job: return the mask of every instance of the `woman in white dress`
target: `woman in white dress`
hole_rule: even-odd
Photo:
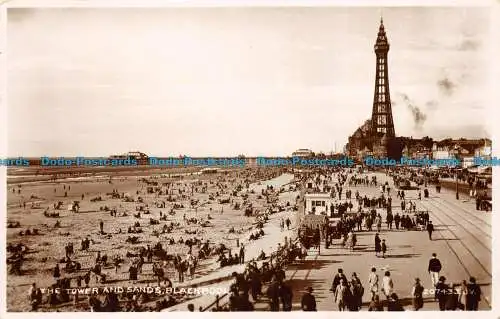
[[[387,299],[389,299],[391,295],[394,291],[394,287],[392,279],[390,276],[390,272],[388,271],[386,271],[382,281],[382,288],[383,292]]]
[[[379,278],[377,274],[376,273],[376,268],[372,267],[374,268],[371,268],[371,272],[368,278],[368,285],[372,296],[372,300],[374,300],[375,295],[377,295],[379,288]]]

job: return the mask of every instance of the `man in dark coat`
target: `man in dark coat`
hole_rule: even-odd
[[[431,285],[435,287],[438,282],[439,278],[439,274],[442,268],[441,262],[440,261],[435,253],[434,254],[433,252],[432,257],[429,261],[428,266],[428,271],[431,277]]]
[[[129,268],[129,280],[134,281],[138,280],[138,271],[136,265],[131,265]]]
[[[231,287],[231,294],[229,298],[229,309],[232,311],[238,311],[240,308],[240,301],[241,301],[240,297],[238,293],[238,290],[236,286],[232,286],[234,287]]]
[[[446,301],[445,310],[448,311],[454,311],[458,309],[459,302],[458,298],[459,296],[456,292],[456,291],[455,287],[460,285],[456,284],[458,285],[450,284],[451,288],[448,294],[447,303]]]
[[[389,229],[392,230],[393,217],[392,213],[387,213],[386,221]]]
[[[364,288],[359,278],[358,278],[356,273],[354,272],[352,275],[351,284],[353,301],[352,299],[352,305],[355,310],[356,311],[360,310],[362,306],[362,299],[364,292]]]
[[[440,311],[445,311],[446,307],[447,299],[448,301],[449,286],[445,283],[446,279],[443,275],[439,278],[439,282],[436,284],[435,291],[435,299],[437,299],[439,306]]]
[[[412,302],[414,310],[417,311],[423,307],[423,296],[424,288],[421,284],[419,278],[415,278],[415,283],[412,290]]]
[[[432,234],[434,230],[434,225],[433,227],[432,221],[428,221],[430,222],[427,225],[427,231],[429,236],[429,240],[432,240]]]
[[[394,217],[395,226],[398,231],[399,229],[399,227],[401,219],[399,214],[397,212],[396,215]]]
[[[292,305],[293,293],[291,288],[287,285],[283,283],[281,283],[279,288],[279,292],[280,298],[282,303],[283,311],[291,311],[292,309]]]
[[[345,283],[346,281],[347,283],[347,279],[346,277],[343,273],[343,269],[339,268],[338,271],[338,272],[335,276],[332,283],[332,287],[331,287],[330,291],[333,291],[335,293],[337,287],[340,283],[341,279],[343,279]]]
[[[476,284],[476,279],[472,276],[469,281],[471,282],[467,285],[468,294],[466,296],[466,310],[471,311],[477,311],[479,302],[481,299],[481,291],[480,286]]]
[[[53,271],[53,276],[55,280],[58,280],[60,278],[61,272],[60,274],[60,269],[58,264],[56,264],[56,266]]]
[[[316,302],[315,298],[312,294],[313,289],[311,288],[313,287],[308,287],[305,294],[302,296],[301,303],[301,307],[303,311],[317,311],[316,306]]]
[[[260,272],[256,267],[252,267],[252,269],[249,275],[249,282],[250,282],[252,298],[255,302],[260,294],[261,294],[262,284]]]
[[[248,282],[243,274],[237,274],[235,277],[235,281],[237,286],[241,293],[239,294],[248,294],[250,287],[249,282]]]
[[[243,244],[240,247],[239,259],[239,263],[242,264],[246,263],[245,262],[244,259],[245,261],[245,248]]]
[[[279,311],[279,300],[280,296],[279,292],[279,284],[277,281],[273,281],[269,286],[267,290],[266,294],[269,299],[270,311],[275,312]]]
[[[378,232],[375,236],[375,254],[378,258],[378,254],[380,253],[381,249],[381,238],[380,240]]]

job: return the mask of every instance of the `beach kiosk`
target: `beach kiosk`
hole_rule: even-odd
[[[301,243],[303,247],[307,250],[314,248],[318,253],[319,256],[321,253],[320,249],[321,245],[321,241],[324,237],[325,231],[329,221],[326,215],[316,215],[311,214],[303,216],[303,217],[300,223],[298,236]]]

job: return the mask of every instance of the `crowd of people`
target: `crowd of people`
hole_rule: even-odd
[[[246,261],[246,246],[237,242],[237,253],[222,243],[215,245],[194,236],[185,248],[188,252],[168,254],[159,241],[155,247],[144,247],[138,253],[129,253],[128,279],[132,284],[138,281],[144,264],[151,262],[158,286],[173,287],[174,278],[169,278],[172,267],[175,271],[177,284],[184,283],[186,273],[192,280],[201,259],[213,257],[220,268],[235,265],[247,265],[243,273],[234,272],[227,303],[218,302],[215,306],[199,310],[224,311],[253,311],[257,302],[266,302],[270,311],[294,311],[294,297],[300,297],[300,309],[304,311],[319,311],[313,287],[308,287],[304,290],[297,290],[286,280],[285,271],[288,265],[304,258],[309,247],[302,242],[287,241],[268,257],[263,251],[258,258]],[[434,228],[428,212],[417,210],[417,202],[423,198],[420,191],[415,192],[417,199],[410,200],[404,190],[392,190],[388,182],[382,183],[375,176],[367,173],[335,169],[315,172],[313,189],[329,193],[337,202],[329,207],[329,216],[340,216],[337,223],[314,231],[318,238],[325,238],[326,247],[336,244],[335,239],[340,239],[338,244],[346,249],[355,250],[359,234],[374,231],[374,252],[377,257],[386,258],[390,252],[388,238],[383,238],[382,228],[388,232],[401,231],[426,230],[431,241]],[[343,269],[339,268],[333,279],[331,287],[332,301],[337,311],[404,311],[408,300],[400,298],[395,291],[395,284],[390,271],[386,270],[379,272],[373,267],[367,275],[366,290],[357,272],[352,272],[349,279]],[[449,284],[441,274],[443,266],[435,254],[430,259],[427,271],[430,277],[432,289],[425,289],[420,278],[416,278],[410,289],[412,309],[417,311],[424,308],[426,297],[436,301],[440,310],[478,310],[478,304],[481,299],[481,290],[474,277],[462,282]],[[144,293],[131,293],[117,294],[112,292],[100,295],[92,294],[87,296],[88,308],[92,311],[160,311],[185,300],[168,295],[151,306],[152,297]],[[56,282],[51,288],[88,287],[94,275],[96,283],[105,284],[109,279],[101,270],[111,263],[118,270],[125,261],[120,255],[109,258],[99,252],[93,264],[85,274],[73,278],[63,277],[58,263],[53,270],[53,276]],[[75,265],[73,243],[68,243],[64,260],[66,273],[71,273],[67,270],[74,266],[73,272],[81,271]],[[41,292],[34,282],[29,292],[30,303],[35,311],[43,302]],[[70,301],[69,295],[50,293],[48,301],[51,306]],[[378,196],[363,195],[349,188],[359,186],[381,189]],[[184,188],[179,194],[188,200],[189,193],[207,191],[204,184]],[[259,225],[249,240],[257,240],[264,235],[262,224],[269,219],[259,218]],[[281,218],[278,225],[282,231],[291,229],[291,218]],[[93,241],[88,236],[81,241],[82,251],[88,251]],[[220,193],[214,194],[214,198],[230,191],[223,182],[217,182]],[[401,202],[401,208],[394,208],[391,190]],[[106,235],[105,223],[99,220],[99,234]],[[187,311],[194,311],[195,305],[190,303]],[[77,294],[74,298],[76,305],[80,299]],[[300,182],[311,178],[301,176]],[[370,302],[362,303],[366,295]],[[190,221],[191,225],[199,222]]]
[[[74,288],[109,285],[110,282],[116,282],[116,277],[123,265],[127,265],[125,270],[128,274],[128,278],[120,280],[133,285],[152,277],[156,278],[158,285],[182,284],[188,279],[193,279],[200,261],[207,259],[221,259],[224,266],[245,263],[245,250],[244,245],[237,244],[239,253],[233,255],[227,241],[218,243],[211,240],[204,241],[201,234],[188,239],[176,238],[172,235],[168,238],[161,238],[157,235],[173,233],[183,227],[187,235],[196,235],[203,226],[200,218],[184,218],[184,222],[165,224],[163,233],[153,229],[150,235],[159,239],[154,247],[141,247],[137,245],[144,236],[150,236],[146,233],[147,225],[140,222],[141,213],[147,217],[153,213],[149,210],[154,206],[164,208],[168,205],[173,207],[165,213],[160,212],[160,219],[149,218],[151,228],[160,223],[150,221],[165,221],[168,214],[170,218],[176,215],[176,211],[193,204],[192,194],[207,194],[214,201],[229,195],[230,200],[227,204],[231,206],[239,205],[243,207],[249,203],[249,195],[256,197],[273,206],[277,191],[269,190],[262,194],[254,194],[248,189],[250,184],[272,179],[283,174],[283,170],[275,169],[266,170],[238,171],[220,174],[194,182],[180,177],[177,182],[162,183],[152,178],[143,178],[138,182],[139,188],[134,197],[127,193],[120,193],[114,187],[112,192],[107,194],[116,200],[137,203],[134,226],[136,236],[127,238],[125,246],[131,249],[124,255],[116,254],[110,258],[99,251],[96,258],[90,258],[91,262],[79,260],[82,254],[88,254],[96,243],[94,234],[87,235],[81,241],[81,250],[73,249],[74,243],[69,240],[65,243],[65,256],[51,269],[55,284],[49,288],[60,288],[61,282],[67,287]],[[29,293],[32,310],[63,305],[68,308],[70,297],[74,302],[74,307],[96,311],[105,311],[114,307],[103,306],[108,298],[107,292],[90,296],[87,303],[81,303],[83,297],[52,293],[50,298],[43,293],[43,299],[39,288],[32,288]],[[173,296],[159,301],[157,307],[151,306],[154,299],[134,292],[131,296],[119,296],[120,309],[131,311],[145,311],[168,307],[181,301],[184,296]],[[127,234],[103,219],[97,221],[98,237],[109,239],[120,234]],[[15,263],[17,271],[10,274],[23,275],[22,258],[17,257],[30,249],[24,248],[12,252],[11,260],[21,260]],[[126,217],[130,215],[125,212],[117,214],[116,209],[100,209],[114,218]],[[262,228],[256,230],[261,234],[256,240],[263,236],[262,225],[268,221],[264,218],[259,219]],[[241,236],[245,231],[232,227],[233,233]],[[250,221],[260,214],[257,210],[253,210],[254,214],[247,216]],[[142,268],[145,264],[152,264],[152,272],[148,269],[145,273]],[[100,195],[89,202],[101,202],[105,196]],[[68,185],[61,185],[65,193],[71,190]],[[177,247],[164,246],[161,242],[165,240],[168,245],[174,243]],[[130,297],[138,302],[128,302],[128,307],[123,306]],[[222,216],[224,205],[218,205]],[[112,267],[115,274],[104,270]],[[286,226],[290,228],[290,220],[286,219]],[[63,205],[54,205],[55,209]],[[18,192],[22,197],[21,187]],[[215,213],[210,206],[210,213]],[[86,197],[82,193],[82,201]]]
[[[394,214],[390,188],[388,182],[381,184],[375,178],[363,173],[355,172],[348,178],[343,174],[331,177],[315,177],[315,182],[323,184],[330,183],[334,185],[333,189],[359,185],[367,187],[380,187],[380,196],[370,198],[366,195],[362,197],[357,190],[355,195],[357,207],[357,213],[347,214],[340,213],[340,220],[335,227],[329,227],[327,231],[327,247],[332,244],[334,236],[328,234],[341,234],[341,246],[354,250],[357,240],[356,233],[376,230],[374,241],[374,250],[377,257],[385,258],[388,250],[386,239],[381,239],[380,234],[384,221],[378,209],[385,211],[385,222],[387,231],[396,230],[426,230],[431,241],[434,227],[428,211],[417,211],[417,202],[422,200],[422,194],[420,190],[416,190],[416,199],[409,200],[404,190],[397,190],[397,199],[401,201],[401,211]],[[469,288],[462,288],[458,294],[455,288],[459,284],[452,284],[449,289],[443,289],[443,285],[439,280],[445,278],[437,274],[441,271],[431,267],[428,272],[431,276],[431,291],[435,292],[435,300],[439,301],[439,310],[476,310],[481,295],[479,286],[475,284],[475,278],[471,277],[469,285],[463,282],[459,285]],[[360,291],[357,284],[357,275],[353,273],[353,279],[348,280],[343,274],[341,269],[336,276],[332,290],[334,294],[334,300],[339,310],[357,311],[358,307],[358,299]],[[371,300],[368,310],[375,311],[383,309],[383,305],[390,311],[403,310],[399,297],[394,293],[392,280],[389,271],[385,271],[382,281],[382,290],[385,296],[385,302],[381,302],[379,296],[375,293],[378,289],[378,275],[369,277],[369,289],[372,293]],[[424,305],[421,289],[420,278],[415,278],[415,286],[412,291],[414,310],[420,310]],[[391,172],[394,182],[402,179],[397,173]],[[427,187],[424,191],[424,198],[430,197]],[[329,212],[333,213],[338,206],[333,204]],[[330,189],[322,185],[322,189]],[[457,298],[461,302],[454,302]],[[316,189],[321,187],[311,186]],[[347,189],[346,194],[351,191]],[[456,307],[451,306],[456,303]]]

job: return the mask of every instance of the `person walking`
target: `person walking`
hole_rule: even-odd
[[[355,311],[359,311],[361,309],[362,305],[362,298],[364,294],[364,288],[362,285],[361,281],[357,276],[356,272],[354,272],[353,271],[351,280],[352,294],[352,300],[351,302],[353,307],[352,307]]]
[[[386,222],[389,230],[392,230],[393,217],[392,213],[389,212],[387,213]]]
[[[421,284],[419,278],[415,278],[415,282],[412,289],[412,302],[414,310],[417,311],[422,308],[423,308],[423,294],[424,288]]]
[[[465,310],[466,308],[467,299],[468,293],[468,288],[466,280],[463,280],[459,288],[458,293],[459,294],[458,301],[458,308],[461,310]]]
[[[308,287],[304,295],[302,296],[301,301],[301,309],[304,311],[317,311],[316,306],[316,300],[314,296],[312,295],[313,289],[312,287]]]
[[[350,293],[348,285],[347,287],[347,282],[343,279],[341,279],[339,284],[336,288],[334,295],[334,301],[337,305],[338,309],[338,311],[345,311],[345,309],[349,300],[349,293]]]
[[[288,312],[292,310],[292,306],[293,294],[292,289],[287,285],[281,282],[279,285],[279,293],[280,299],[282,303],[282,307],[283,311],[287,311]]]
[[[347,244],[349,248],[350,251],[351,249],[351,252],[354,248],[354,242],[353,238],[354,235],[352,231],[349,231],[348,235],[347,236]]]
[[[432,234],[434,231],[434,224],[433,226],[432,221],[428,221],[430,222],[428,223],[426,229],[427,227],[428,237],[429,235],[429,240],[432,240]]]
[[[385,295],[387,300],[389,300],[391,296],[394,291],[394,285],[391,277],[390,276],[390,272],[388,271],[386,271],[384,276],[382,280],[382,288],[383,292]]]
[[[381,253],[381,240],[378,233],[375,236],[375,254],[378,258],[380,251]]]
[[[396,215],[394,217],[394,221],[396,229],[397,230],[399,230],[399,226],[400,224],[401,218],[399,214],[400,213],[396,213]]]
[[[371,270],[371,272],[368,278],[368,283],[369,289],[371,293],[371,299],[373,300],[376,295],[377,295],[379,287],[379,278],[377,274],[376,273],[376,268],[372,267]]]
[[[239,260],[240,264],[244,264],[245,260],[245,248],[243,244],[240,245]]]
[[[340,283],[342,279],[343,280],[346,282],[347,282],[347,278],[346,277],[344,273],[343,275],[343,269],[339,268],[338,271],[333,280],[331,289],[329,290],[335,293],[337,287]]]
[[[382,257],[385,258],[385,255],[387,251],[387,246],[384,238],[382,241],[381,247],[382,253]]]
[[[466,298],[466,310],[469,311],[477,311],[478,309],[479,302],[481,299],[481,295],[482,293],[480,287],[476,282],[476,281],[475,277],[470,277],[469,282],[469,284],[467,284],[467,293],[468,291]]]
[[[356,215],[356,219],[357,231],[362,231],[363,219],[362,215],[358,211],[357,217]]]
[[[370,231],[371,233],[372,229],[373,223],[373,218],[371,216],[367,216],[366,219],[366,226],[369,232]]]
[[[446,307],[447,300],[448,298],[449,286],[445,283],[446,279],[444,276],[440,276],[442,277],[439,277],[439,280],[435,287],[435,298],[438,302],[440,311],[445,311]]]
[[[129,280],[133,282],[134,284],[138,279],[138,272],[137,268],[135,264],[131,264],[128,271],[129,273]]]
[[[269,286],[266,292],[267,297],[269,298],[269,303],[271,313],[272,312],[279,312],[280,305],[279,301],[280,283],[274,278],[272,282]]]
[[[377,232],[380,233],[382,224],[382,219],[380,215],[380,214],[376,217],[375,221],[377,229]]]
[[[438,282],[439,276],[439,274],[442,268],[442,265],[440,261],[437,257],[436,253],[433,253],[431,259],[429,260],[428,269],[429,275],[430,273],[432,287],[435,287]]]
[[[448,311],[454,311],[458,309],[459,307],[459,296],[456,292],[456,287],[460,286],[460,284],[452,284],[454,283],[450,284],[450,290],[448,293],[447,300],[445,306],[445,310]]]

